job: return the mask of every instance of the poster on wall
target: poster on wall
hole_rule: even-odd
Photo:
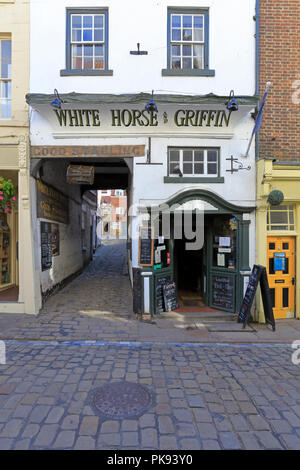
[[[51,224],[52,245],[52,256],[57,256],[60,254],[59,235],[59,225],[57,224]]]
[[[41,221],[40,225],[41,239],[41,261],[42,271],[49,270],[52,266],[52,257],[60,255],[59,238],[59,226],[60,225]]]
[[[41,265],[42,271],[49,270],[52,266],[52,241],[51,224],[47,222],[41,222],[40,226],[41,238]]]

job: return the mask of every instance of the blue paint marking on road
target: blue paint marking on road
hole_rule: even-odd
[[[121,341],[115,342],[111,341],[91,340],[58,341],[38,341],[6,340],[5,344],[19,344],[49,346],[54,346],[67,345],[74,346],[78,345],[83,346],[122,346],[137,347],[159,345],[163,346],[186,347],[196,348],[199,347],[221,347],[242,348],[240,347],[248,348],[275,347],[286,348],[286,347],[290,348],[290,343],[233,343],[235,344],[227,343],[189,343],[181,342],[183,343],[173,342],[131,342]]]

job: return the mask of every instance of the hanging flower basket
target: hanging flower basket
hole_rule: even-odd
[[[15,187],[13,183],[10,179],[6,179],[1,176],[0,177],[0,212],[9,213],[10,213],[13,205],[16,200],[15,193]]]

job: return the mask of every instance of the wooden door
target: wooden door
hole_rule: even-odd
[[[295,314],[295,237],[268,237],[267,242],[267,268],[269,285],[273,302],[273,311],[275,319],[294,318]]]

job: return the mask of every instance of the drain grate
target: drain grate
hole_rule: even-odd
[[[123,381],[110,383],[98,388],[91,392],[91,403],[96,413],[108,417],[117,419],[124,418],[136,417],[144,413],[152,404],[152,393],[144,386],[129,382]]]

